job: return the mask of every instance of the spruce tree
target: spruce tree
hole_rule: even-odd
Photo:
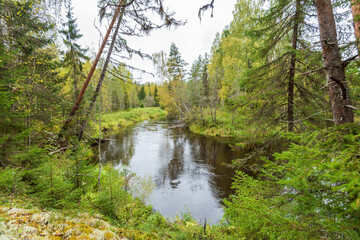
[[[130,108],[130,105],[128,92],[125,88],[124,101],[124,106],[125,110]]]
[[[172,43],[170,47],[170,51],[168,60],[167,64],[168,68],[168,71],[172,81],[184,81],[185,75],[186,74],[185,67],[187,65],[185,61],[181,58],[181,55],[175,43]]]
[[[345,66],[342,61],[338,40],[335,19],[331,0],[314,0],[314,4],[316,8],[318,16],[319,27],[321,43],[323,51],[323,57],[329,91],[329,95],[331,103],[333,115],[333,119],[336,125],[339,125],[347,123],[354,123],[354,118],[349,91],[346,83]]]
[[[203,93],[205,98],[209,96],[209,84],[208,79],[209,81],[208,72],[208,64],[209,62],[207,54],[205,54],[205,56],[203,60],[202,73],[202,77]]]
[[[155,85],[154,96],[155,106],[158,107],[159,106],[159,102],[158,93],[157,85]]]
[[[138,94],[138,97],[139,101],[143,101],[145,99],[146,95],[145,90],[145,86],[143,85],[142,84],[141,89]]]
[[[64,66],[68,68],[68,77],[71,77],[73,79],[74,89],[74,96],[76,100],[78,93],[78,79],[82,76],[83,68],[82,69],[83,61],[90,59],[86,55],[87,49],[82,48],[77,42],[83,35],[82,35],[77,27],[76,20],[73,15],[73,8],[70,1],[68,4],[67,21],[63,25],[64,29],[59,32],[63,35],[63,42],[67,49],[63,61]]]
[[[275,56],[271,62],[278,71],[278,79],[283,82],[281,85],[287,85],[287,95],[286,99],[287,103],[287,111],[286,113],[288,125],[288,131],[293,131],[294,127],[294,96],[296,57],[296,52],[298,44],[300,32],[302,29],[304,22],[304,13],[305,15],[304,6],[307,1],[299,0],[285,0],[281,1],[277,1],[273,2],[269,10],[265,12],[264,16],[258,19],[258,20],[264,27],[257,32],[265,35],[265,44],[262,50],[263,54],[268,58],[272,55]],[[288,47],[288,51],[281,52],[276,48],[280,45],[282,49]],[[280,66],[279,62],[283,62]]]

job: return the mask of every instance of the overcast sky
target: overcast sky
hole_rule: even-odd
[[[185,26],[170,30],[165,29],[161,30],[153,31],[150,36],[142,38],[132,39],[128,43],[132,48],[140,49],[144,52],[151,54],[163,50],[168,54],[170,45],[173,41],[179,49],[183,59],[189,64],[188,69],[198,56],[210,51],[212,43],[217,32],[221,32],[231,21],[236,0],[215,0],[214,18],[210,18],[210,11],[204,13],[201,23],[197,16],[199,8],[205,4],[210,2],[210,0],[165,0],[165,5],[171,10],[176,13],[175,18],[189,21]],[[99,47],[99,34],[93,24],[94,20],[98,13],[97,4],[97,0],[73,0],[74,11],[80,31],[84,35],[80,42],[84,46],[88,46],[93,52],[97,52]],[[136,67],[143,68],[148,71],[154,72],[154,69],[150,61],[136,59],[135,62]],[[158,81],[158,78],[153,78],[149,75],[145,74],[133,73],[135,77],[142,77],[142,82],[153,81]],[[103,29],[103,34],[106,32]]]

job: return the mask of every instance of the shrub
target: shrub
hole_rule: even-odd
[[[24,193],[26,189],[26,185],[22,180],[22,179],[24,175],[24,171],[18,168],[14,168],[8,167],[0,171],[0,190],[2,193],[9,194],[20,194]]]
[[[236,194],[227,202],[226,217],[230,224],[234,225],[242,236],[253,239],[360,239],[360,233],[360,158],[359,154],[360,144],[360,135],[349,134],[350,130],[342,128],[335,128],[326,130],[317,131],[311,134],[292,135],[286,136],[293,142],[288,150],[275,155],[276,159],[274,163],[265,159],[266,163],[262,176],[258,179],[254,179],[238,171],[233,187],[236,189]]]

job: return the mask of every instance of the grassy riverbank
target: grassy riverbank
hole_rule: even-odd
[[[244,146],[249,144],[252,145],[256,144],[257,145],[261,144],[267,141],[268,137],[272,135],[272,133],[280,130],[281,129],[276,129],[264,131],[260,128],[257,128],[248,124],[247,125],[243,115],[237,114],[232,113],[226,110],[217,109],[216,120],[214,120],[209,109],[203,110],[203,115],[202,119],[199,118],[195,120],[190,121],[189,125],[189,129],[193,132],[201,135],[208,136],[228,138],[233,138],[234,142],[238,142],[238,144]]]
[[[128,239],[239,239],[235,231],[234,227],[226,225],[208,226],[203,226],[196,223],[190,216],[186,214],[171,221],[167,220],[158,213],[153,213],[151,207],[143,205],[140,200],[127,196],[127,203],[122,202],[122,206],[116,209],[115,216],[106,215],[97,208],[81,204],[73,208],[64,208],[60,209],[46,208],[38,205],[36,199],[23,196],[18,196],[14,198],[0,197],[0,239],[95,239],[119,239],[123,240]]]
[[[110,113],[105,114],[102,118],[102,129],[104,129],[108,131],[117,131],[140,122],[144,121],[148,119],[153,119],[157,118],[164,117],[168,114],[163,110],[159,108],[152,107],[150,108],[139,108],[133,109],[126,111],[121,111]]]

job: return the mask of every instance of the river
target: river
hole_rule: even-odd
[[[225,143],[212,138],[197,135],[182,127],[172,127],[177,123],[161,120],[144,122],[129,128],[112,137],[111,141],[102,145],[103,156],[107,162],[112,162],[115,167],[126,166],[139,177],[151,177],[155,183],[155,187],[147,201],[165,217],[170,218],[190,212],[192,217],[201,223],[205,220],[211,224],[219,222],[224,212],[222,199],[226,198],[233,193],[231,186],[234,171],[225,165],[240,156]]]

